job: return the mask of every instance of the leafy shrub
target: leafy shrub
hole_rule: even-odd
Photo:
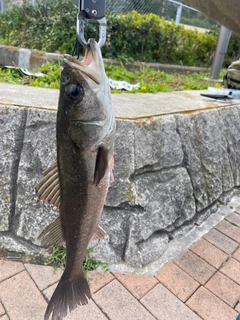
[[[70,52],[74,41],[76,33],[76,24],[77,6],[73,4],[71,0],[66,1],[62,0],[58,0],[50,3],[47,5],[38,5],[34,7],[30,5],[25,4],[21,6],[12,6],[12,8],[1,14],[0,35],[0,43],[14,46],[18,46],[52,52]]]
[[[134,11],[126,14],[110,13],[107,14],[108,27],[107,25],[107,41],[102,50],[104,57],[126,60],[180,64],[189,65],[206,66],[210,65],[210,59],[216,47],[219,31],[215,31],[210,33],[200,33],[195,30],[185,30],[182,25],[176,25],[174,21],[169,22],[153,14],[140,14]],[[73,4],[73,0],[56,0],[44,5],[30,6],[25,3],[23,6],[15,6],[1,14],[0,33],[0,43],[8,45],[24,47],[52,52],[58,52],[71,53],[76,36],[76,17],[78,10],[77,5]],[[226,59],[228,64],[235,59],[240,48],[240,37],[232,34]],[[85,27],[85,38],[96,37],[98,33],[98,24],[88,20]]]
[[[239,59],[240,57],[240,37],[238,34],[234,33],[232,33],[230,39],[226,56],[225,57],[224,66],[227,67],[234,61]]]

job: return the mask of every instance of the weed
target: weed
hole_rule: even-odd
[[[202,80],[209,75],[206,73],[189,73],[185,75],[181,74],[168,74],[159,70],[157,71],[151,68],[145,67],[139,70],[129,71],[122,64],[119,66],[109,65],[105,65],[105,68],[107,76],[115,80],[124,80],[132,84],[140,83],[139,89],[131,91],[132,93],[141,92],[146,92],[150,93],[185,90],[196,90],[205,89],[209,86],[208,82]],[[39,77],[28,77],[24,75],[16,69],[0,69],[0,82],[16,83],[38,87],[52,88],[59,89],[60,77],[61,63],[57,64],[53,63],[46,63],[40,67],[37,71],[46,75]],[[116,90],[112,90],[112,93],[119,93],[122,91]]]
[[[66,247],[65,243],[63,246],[58,247],[57,245],[53,244],[51,247],[51,252],[45,262],[46,265],[52,265],[55,269],[58,268],[65,268],[66,264]],[[107,264],[100,261],[95,258],[95,257],[91,256],[91,252],[94,250],[91,247],[87,249],[83,265],[84,272],[87,273],[88,271],[95,270],[99,267],[105,272],[109,269],[108,268]]]
[[[83,268],[85,272],[93,270],[96,270],[99,266],[105,273],[108,269],[108,267],[107,263],[104,263],[98,260],[92,256],[90,255],[93,250],[91,247],[87,249],[85,257],[83,264]]]
[[[45,262],[46,265],[51,265],[55,267],[53,268],[65,268],[66,262],[66,247],[65,243],[64,245],[59,247],[55,244],[54,243],[51,247],[51,252],[49,256],[47,258]]]

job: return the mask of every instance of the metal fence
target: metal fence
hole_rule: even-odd
[[[203,14],[196,10],[182,4],[181,1],[167,0],[106,0],[106,11],[110,12],[114,11],[124,13],[134,10],[142,14],[153,13],[168,20],[174,20],[178,23],[190,24],[194,26],[206,28],[210,28],[215,23],[204,16]],[[43,4],[47,5],[51,2],[57,1],[55,0],[0,0],[0,12],[3,12],[11,7],[13,4],[20,5],[24,3],[28,3],[30,5],[34,5]],[[71,0],[77,4],[78,4],[79,0]]]
[[[149,1],[141,0],[127,0],[123,1],[119,0],[107,0],[106,4],[107,8],[108,11],[112,11],[123,12],[123,13],[128,12],[134,10],[142,14],[149,13],[153,13],[162,17],[163,17],[168,20],[174,19],[175,21],[178,6],[174,4],[167,0],[147,0]]]

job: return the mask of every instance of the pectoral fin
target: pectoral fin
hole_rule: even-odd
[[[114,154],[112,154],[112,158],[111,156],[109,167],[110,167],[110,178],[111,182],[114,182],[113,168],[114,166]]]
[[[112,152],[107,149],[103,147],[99,147],[96,161],[95,170],[94,182],[97,186],[99,184],[101,180],[104,176],[107,170],[111,171],[110,172],[111,177],[111,181],[115,180],[114,179],[113,177],[112,170],[114,162],[113,158],[113,154],[111,155],[108,153]]]
[[[39,200],[42,200],[49,204],[55,205],[55,206],[59,208],[60,206],[60,192],[59,179],[57,162],[56,160],[49,168],[43,172],[43,177],[38,183],[35,187]]]

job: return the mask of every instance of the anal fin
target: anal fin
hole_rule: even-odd
[[[58,216],[51,224],[47,226],[45,230],[40,234],[38,238],[43,246],[49,246],[55,243],[56,244],[59,246],[61,246],[64,242],[64,240],[62,232],[60,217]]]
[[[60,217],[59,215],[51,224],[47,226],[45,230],[40,234],[38,238],[43,246],[49,246],[55,243],[56,245],[60,246],[65,242],[63,237],[61,224]],[[106,237],[106,232],[98,225],[96,228],[94,233],[90,241],[98,241]]]

